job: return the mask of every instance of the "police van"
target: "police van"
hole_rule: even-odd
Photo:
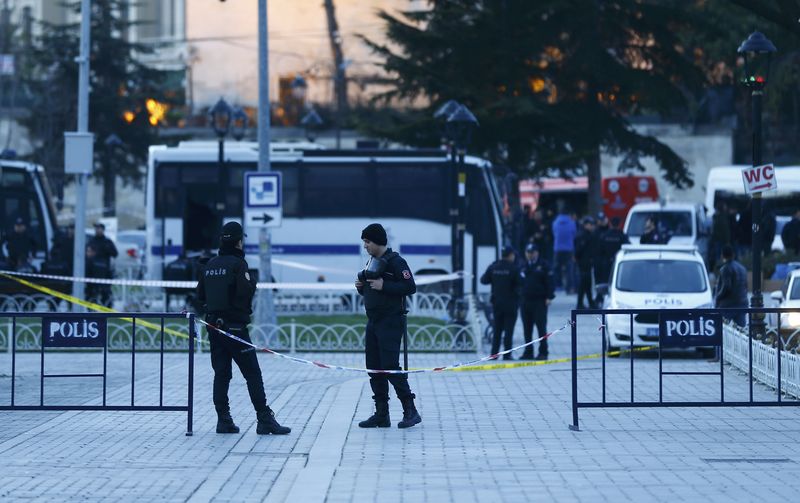
[[[651,202],[635,204],[631,209],[625,221],[623,230],[633,244],[638,244],[645,230],[647,220],[652,219],[659,229],[665,232],[670,236],[668,244],[673,245],[696,246],[703,257],[707,257],[710,234],[710,221],[703,206],[699,204],[672,202]]]
[[[0,234],[7,235],[13,232],[14,223],[17,218],[21,218],[26,224],[26,232],[35,244],[35,250],[30,265],[38,270],[47,258],[51,244],[57,230],[56,212],[45,171],[41,166],[26,162],[11,160],[1,160],[0,165],[0,223],[1,221]],[[7,255],[8,250],[4,249],[3,254]]]
[[[599,290],[605,295],[604,309],[688,309],[713,307],[713,298],[704,260],[695,246],[643,245],[623,245],[616,257],[610,283]],[[607,315],[606,330],[607,346],[610,352],[630,345],[633,337],[633,346],[649,346],[657,344],[659,340],[658,312],[633,314],[633,333],[631,333],[631,315]]]

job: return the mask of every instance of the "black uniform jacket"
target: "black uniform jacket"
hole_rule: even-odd
[[[226,323],[249,323],[252,310],[252,302],[256,289],[256,278],[251,276],[248,271],[248,265],[244,258],[244,252],[238,249],[225,247],[220,249],[218,256],[209,260],[198,282],[197,293],[199,302],[205,305],[205,311],[210,315],[221,317]]]
[[[414,294],[416,290],[416,285],[413,276],[407,263],[398,253],[394,252],[389,247],[382,257],[387,260],[387,267],[381,276],[384,281],[382,290],[374,290],[367,281],[363,286],[357,289],[359,294],[363,295],[365,308],[369,318],[379,318],[387,315],[402,314],[406,311],[405,306],[405,297]]]
[[[523,301],[528,301],[548,299],[552,299],[555,297],[554,290],[553,273],[548,263],[540,257],[534,262],[527,261],[522,270],[522,293]]]
[[[505,260],[498,260],[489,266],[480,279],[481,284],[491,285],[491,301],[494,306],[511,309],[515,309],[518,304],[519,291],[521,284],[521,278],[519,269],[516,265]]]
[[[747,307],[748,303],[747,278],[747,272],[743,265],[733,260],[724,263],[720,270],[715,293],[715,306],[720,308],[741,307]]]
[[[595,262],[596,256],[600,252],[600,248],[596,233],[583,230],[578,233],[575,242],[575,258],[578,266],[581,271],[590,271]]]

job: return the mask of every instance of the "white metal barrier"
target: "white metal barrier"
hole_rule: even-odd
[[[749,365],[749,348],[750,340],[746,329],[730,324],[725,324],[723,331],[724,360],[734,367],[746,373]],[[772,388],[777,390],[777,348],[764,343],[760,340],[752,339],[753,379]],[[800,354],[795,353],[784,350],[781,354],[781,388],[785,394],[800,398]]]

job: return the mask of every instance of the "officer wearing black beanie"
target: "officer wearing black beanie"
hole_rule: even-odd
[[[400,345],[406,325],[405,297],[416,292],[416,286],[408,265],[398,253],[387,247],[388,241],[385,229],[380,224],[374,223],[363,229],[361,237],[370,259],[365,269],[359,272],[355,285],[359,294],[363,295],[368,320],[365,335],[366,366],[370,369],[381,370],[399,370]],[[370,383],[375,403],[375,414],[358,424],[363,428],[387,427],[391,425],[388,406],[390,381],[403,407],[403,420],[398,423],[398,428],[408,428],[422,421],[414,403],[415,396],[410,390],[407,374],[370,373]]]
[[[222,229],[219,255],[208,261],[198,284],[197,298],[204,307],[207,322],[237,337],[250,342],[248,327],[253,297],[256,291],[256,278],[250,275],[243,248],[244,232],[239,222],[228,222]],[[239,433],[239,428],[234,422],[230,414],[228,395],[229,384],[232,377],[232,361],[236,363],[246,381],[251,401],[255,409],[257,418],[257,434],[287,434],[292,430],[279,424],[267,402],[260,368],[255,352],[248,346],[209,327],[209,339],[212,366],[214,370],[213,399],[218,418],[216,433]]]

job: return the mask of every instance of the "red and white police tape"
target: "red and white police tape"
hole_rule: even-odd
[[[199,318],[194,319],[220,334],[237,341],[257,351],[265,352],[297,363],[315,366],[319,368],[364,373],[387,374],[410,374],[440,372],[473,365],[496,359],[513,351],[525,348],[550,337],[566,329],[572,325],[571,321],[557,329],[529,342],[501,352],[474,360],[439,367],[405,370],[391,370],[358,368],[324,363],[283,354],[265,347],[261,347],[242,338],[220,329],[213,325]]]
[[[0,270],[0,274],[23,277],[82,283],[161,288],[195,289],[198,281],[133,280],[129,279],[118,279],[74,277]],[[257,289],[311,290],[330,291],[353,290],[354,286],[353,282],[345,283],[310,282],[306,283],[284,282],[258,282]],[[462,278],[468,276],[464,273],[450,273],[452,274],[423,276],[414,279],[417,285],[428,285]]]

